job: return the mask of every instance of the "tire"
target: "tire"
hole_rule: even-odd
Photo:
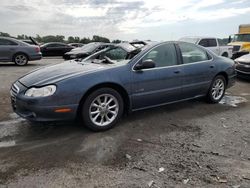
[[[28,61],[28,56],[22,53],[17,53],[19,54],[16,54],[13,58],[14,63],[19,66],[22,66],[27,65]]]
[[[208,92],[207,97],[207,101],[210,103],[219,103],[220,101],[223,97],[225,93],[226,87],[226,81],[224,76],[220,75],[219,75],[217,76],[213,79],[213,80]]]
[[[100,88],[93,92],[87,97],[82,106],[82,109],[81,114],[84,125],[86,126],[93,131],[102,131],[107,130],[115,126],[118,121],[121,117],[123,113],[124,107],[124,103],[122,98],[120,94],[115,90],[111,88]]]

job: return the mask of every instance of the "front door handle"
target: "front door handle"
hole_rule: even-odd
[[[179,74],[180,72],[180,70],[175,70],[174,72],[175,74]]]

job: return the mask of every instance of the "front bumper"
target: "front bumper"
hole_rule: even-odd
[[[249,72],[248,72],[237,70],[237,75],[240,79],[241,78],[245,79],[250,80],[250,70],[249,68]]]
[[[248,64],[238,63],[236,67],[237,75],[239,77],[249,79],[250,77],[250,64]]]
[[[43,122],[56,121],[63,121],[74,120],[76,117],[78,105],[74,105],[54,106],[47,106],[29,105],[27,101],[23,101],[16,99],[16,101],[12,101],[12,107],[14,112],[16,113],[20,116],[31,121]],[[54,112],[59,109],[70,109],[70,111],[68,112]]]
[[[11,104],[14,112],[18,114],[20,116],[31,121],[43,122],[56,121],[64,121],[73,120],[76,118],[77,114],[78,104],[61,105],[55,106],[51,106],[44,104],[39,103],[39,99],[35,99],[24,97],[23,93],[22,92],[24,86],[23,86],[17,82],[17,83],[13,85],[10,92],[11,92]],[[66,111],[59,111],[62,109],[69,109]]]

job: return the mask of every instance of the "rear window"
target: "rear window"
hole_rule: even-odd
[[[6,39],[0,39],[0,44],[1,46],[5,45],[9,45],[13,46],[14,45],[18,45],[18,44],[10,40]]]
[[[216,47],[217,45],[216,39],[202,39],[201,41],[200,39],[199,45],[205,47]]]
[[[212,58],[208,56],[207,52],[201,49],[197,46],[192,44],[186,43],[179,43],[179,45],[182,55],[183,63],[186,64],[198,62],[206,61],[210,59]]]

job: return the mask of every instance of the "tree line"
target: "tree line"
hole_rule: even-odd
[[[91,38],[85,37],[81,38],[77,36],[69,36],[67,39],[65,36],[61,35],[53,35],[41,36],[37,34],[35,37],[33,37],[37,42],[41,43],[56,42],[73,43],[81,43],[86,44],[92,42],[101,42],[110,43],[110,42],[115,43],[119,43],[122,41],[120,40],[111,40],[105,37],[95,35]],[[0,32],[0,36],[7,37],[11,37],[16,38],[22,40],[29,40],[29,36],[22,34],[15,37],[10,35],[9,33]]]

